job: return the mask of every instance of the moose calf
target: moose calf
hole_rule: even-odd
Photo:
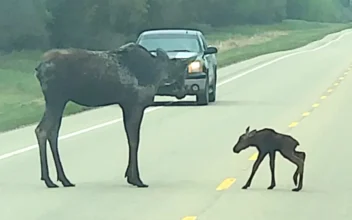
[[[291,190],[296,192],[301,190],[303,185],[303,178],[304,164],[306,157],[306,153],[304,152],[297,151],[296,148],[299,144],[299,142],[291,136],[279,133],[272,129],[266,128],[262,129],[258,131],[255,129],[251,131],[249,126],[245,129],[245,133],[241,135],[236,143],[233,148],[233,152],[238,154],[243,150],[248,148],[249,146],[253,146],[257,148],[259,155],[252,168],[252,171],[249,178],[246,183],[241,189],[247,189],[251,184],[253,178],[259,166],[267,154],[269,154],[270,161],[271,179],[271,183],[268,189],[272,189],[276,186],[275,175],[275,154],[278,150],[284,158],[295,164],[297,168],[293,176],[293,181],[296,186],[297,187]],[[297,180],[299,174],[300,176],[299,183]]]

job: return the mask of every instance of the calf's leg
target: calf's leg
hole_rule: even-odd
[[[304,162],[306,159],[306,153],[301,151],[295,151],[296,156],[297,156],[303,160]]]
[[[246,183],[242,188],[243,189],[247,189],[251,184],[253,178],[259,166],[263,160],[267,153],[268,152],[263,153],[261,152],[260,151],[257,159],[253,165],[251,173],[249,178]]]
[[[305,152],[297,151],[293,152],[295,153],[295,155],[303,160],[303,162],[305,162],[306,156]],[[298,172],[298,168],[297,168],[293,176],[293,180],[295,185],[297,186],[298,182],[298,174],[299,174]]]
[[[144,184],[140,178],[138,163],[138,151],[140,139],[140,129],[142,120],[144,115],[144,111],[145,107],[137,103],[133,105],[122,105],[121,107],[123,112],[124,126],[128,141],[129,149],[129,156],[128,165],[125,173],[125,177],[127,177],[127,182],[132,185],[139,187],[148,187],[148,185]]]
[[[292,151],[289,151],[285,150],[287,151],[282,151],[280,152],[284,158],[295,164],[297,167],[297,171],[295,171],[299,173],[299,179],[298,186],[295,188],[291,190],[297,192],[301,190],[303,186],[303,176],[304,164],[303,160],[299,157]]]
[[[275,151],[271,152],[269,154],[270,162],[269,160],[270,165],[271,175],[271,183],[269,187],[266,189],[272,189],[276,186],[275,173],[275,163],[276,155]]]

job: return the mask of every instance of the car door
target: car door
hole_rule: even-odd
[[[204,59],[206,63],[206,65],[208,69],[209,84],[212,84],[215,76],[214,75],[214,66],[212,57],[213,59],[213,54],[209,54],[204,56]],[[200,35],[200,43],[201,41],[202,48],[204,51],[206,50],[208,46],[203,35]]]

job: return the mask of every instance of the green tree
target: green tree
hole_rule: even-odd
[[[0,50],[9,51],[16,49],[29,49],[46,48],[48,45],[48,34],[45,28],[45,24],[49,21],[50,17],[45,8],[43,0],[1,0],[0,7]]]

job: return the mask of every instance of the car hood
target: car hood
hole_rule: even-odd
[[[202,54],[195,52],[167,52],[168,55],[170,59],[174,58],[179,59],[188,58],[196,55],[200,56]],[[156,53],[154,52],[150,52],[154,55],[156,55]]]

